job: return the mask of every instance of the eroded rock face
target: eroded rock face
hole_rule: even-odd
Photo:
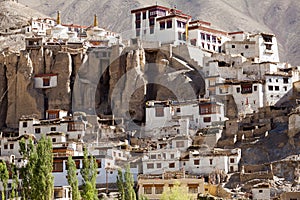
[[[5,126],[16,128],[18,127],[18,121],[21,116],[34,114],[39,118],[44,118],[46,110],[51,109],[62,109],[71,112],[82,111],[92,115],[96,114],[100,117],[104,115],[113,115],[117,118],[123,118],[129,121],[136,121],[143,122],[144,118],[144,106],[146,101],[151,100],[164,100],[169,99],[176,100],[195,99],[199,94],[204,83],[203,78],[198,74],[192,74],[190,70],[186,69],[174,60],[170,59],[170,52],[165,52],[161,49],[145,50],[140,46],[130,47],[124,48],[117,45],[106,49],[101,48],[88,50],[87,53],[72,53],[44,48],[25,50],[18,53],[12,53],[0,56],[0,76],[3,77],[0,81],[0,93],[3,97],[0,102],[2,122],[0,128]],[[45,89],[34,88],[35,75],[57,74],[57,86]]]

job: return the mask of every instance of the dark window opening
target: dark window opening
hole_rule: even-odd
[[[145,12],[147,11],[143,12],[143,19],[146,19],[147,17],[147,12]]]
[[[232,45],[232,48],[235,48],[235,45]]]
[[[169,163],[169,168],[175,168],[175,163]]]
[[[207,123],[211,122],[211,117],[204,117],[203,120],[203,122]]]
[[[135,16],[136,16],[136,20],[140,20],[141,18],[141,13],[136,13]]]
[[[257,91],[257,86],[254,86],[254,91]]]
[[[141,27],[141,21],[136,21],[135,26],[136,24],[136,29],[142,28]]]
[[[160,22],[160,30],[164,30],[165,28],[165,22],[163,21],[164,22]]]
[[[268,90],[271,91],[273,91],[273,86],[268,86]]]
[[[249,83],[245,84],[242,84],[241,87],[242,88],[241,91],[242,94],[251,93],[252,93],[252,84],[247,84]]]
[[[41,133],[41,129],[39,128],[35,128],[35,133]]]
[[[279,91],[279,86],[275,86],[275,91]]]
[[[172,21],[167,21],[167,26],[168,30],[170,28],[172,28]]]
[[[240,88],[238,88],[240,87],[236,88],[236,92],[239,93],[240,93]]]
[[[56,127],[51,127],[51,131],[56,131]]]
[[[272,50],[272,45],[270,44],[266,44],[266,50]]]
[[[286,83],[290,83],[289,82],[288,78],[283,78],[283,83],[288,84]]]
[[[156,19],[153,18],[149,19],[149,24],[150,26],[154,26],[155,22],[155,20]]]
[[[27,122],[23,122],[23,126],[24,128],[27,127],[28,123],[27,125]]]
[[[43,86],[50,86],[50,78],[43,78]]]

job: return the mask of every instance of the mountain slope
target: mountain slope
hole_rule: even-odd
[[[19,0],[19,2],[55,18],[57,9],[62,12],[62,19],[64,23],[77,23],[87,25],[92,24],[94,14],[98,14],[99,18],[100,26],[119,32],[125,32],[131,28],[131,19],[130,10],[136,8],[157,3],[157,4],[171,7],[175,5],[180,9],[196,18],[211,22],[214,25],[226,31],[232,31],[241,30],[255,32],[268,32],[275,33],[278,38],[280,49],[281,60],[290,62],[295,65],[300,63],[300,37],[298,33],[300,32],[300,1],[296,0],[267,0],[263,1],[257,0],[190,0],[183,1],[177,0],[163,0],[159,1],[151,0],[103,0],[99,1],[95,0],[90,0],[86,1],[80,0],[54,0],[50,2],[45,0]]]

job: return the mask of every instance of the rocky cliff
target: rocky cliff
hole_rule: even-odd
[[[18,128],[18,119],[25,115],[33,115],[38,118],[44,118],[46,109],[60,109],[67,110],[70,114],[76,111],[82,111],[91,114],[96,114],[102,117],[113,115],[117,118],[124,118],[126,122],[142,123],[144,119],[144,105],[147,100],[180,100],[195,99],[204,92],[204,80],[200,73],[191,64],[188,68],[185,62],[172,59],[176,55],[171,55],[169,51],[165,51],[170,47],[162,47],[154,49],[145,49],[140,45],[124,48],[119,45],[108,48],[96,48],[85,51],[83,47],[72,48],[61,45],[46,45],[35,48],[30,47],[17,53],[7,51],[3,52],[0,58],[0,74],[2,78],[0,84],[1,127]],[[57,76],[57,84],[50,87],[39,87],[35,86],[37,78]]]

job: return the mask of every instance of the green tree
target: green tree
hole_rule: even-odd
[[[163,192],[161,199],[162,200],[183,200],[183,199],[187,200],[192,199],[191,195],[189,195],[186,189],[180,186],[179,182],[176,182],[172,188]]]
[[[126,169],[124,175],[124,177],[121,170],[119,169],[118,171],[117,184],[120,196],[120,200],[136,200],[136,195],[134,189],[134,181],[133,176],[130,171],[130,166],[128,165],[127,164]]]
[[[5,199],[5,192],[7,188],[8,178],[9,180],[9,175],[6,164],[3,160],[1,163],[0,161],[0,181],[2,182],[3,186],[2,195],[2,199]]]
[[[74,161],[70,155],[68,158],[67,164],[68,168],[67,175],[68,182],[72,189],[72,199],[75,200],[80,200],[80,195],[78,187],[78,180],[76,172],[77,171],[75,162]]]
[[[23,160],[23,164],[21,168],[20,169],[20,176],[22,177],[21,186],[21,196],[23,200],[25,200],[29,199],[30,195],[30,183],[32,179],[33,175],[33,169],[35,165],[37,159],[37,155],[35,146],[33,140],[30,138],[27,144],[24,138],[22,138],[19,143],[20,150],[19,151],[22,156]]]
[[[121,169],[118,169],[117,184],[118,189],[119,193],[119,200],[125,200],[125,194],[124,183],[122,171]]]
[[[52,142],[52,141],[44,136],[42,136],[42,137],[39,141],[36,148],[37,159],[34,158],[35,164],[33,168],[33,172],[34,176],[31,177],[31,183],[30,181],[31,189],[31,194],[30,196],[32,200],[49,200],[53,198],[54,183],[53,174],[52,176],[53,164]],[[30,163],[33,160],[29,160]]]
[[[35,146],[31,138],[28,143],[23,139],[19,142],[20,150],[20,154],[22,155],[24,163],[20,170],[20,173],[22,177],[22,185],[21,187],[22,199],[41,200],[50,200],[53,196],[54,182],[52,172],[53,164],[52,141],[44,136],[43,135],[36,146]]]
[[[83,191],[81,195],[84,200],[98,200],[98,193],[96,187],[97,168],[97,164],[96,159],[92,156],[88,156],[88,152],[86,147],[84,150],[83,167],[80,172],[83,178]]]
[[[10,198],[12,199],[18,196],[18,188],[19,184],[18,175],[18,170],[15,164],[11,164],[12,181],[12,189],[10,194]]]

